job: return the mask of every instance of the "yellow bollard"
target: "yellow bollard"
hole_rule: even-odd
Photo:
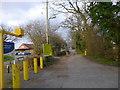
[[[20,88],[20,74],[19,65],[15,64],[13,65],[12,66],[12,77],[13,85],[13,89]]]
[[[24,76],[24,80],[28,80],[28,61],[23,61],[23,68],[24,74],[23,72]]]
[[[87,54],[86,49],[85,51],[85,57]]]
[[[68,52],[66,50],[66,56],[68,56]]]
[[[40,69],[43,69],[43,57],[40,57]]]
[[[37,62],[37,58],[34,58],[34,73],[38,73],[38,69]]]

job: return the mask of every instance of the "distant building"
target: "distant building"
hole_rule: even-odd
[[[28,52],[33,53],[33,44],[22,44],[19,48],[14,51],[18,51],[16,52],[20,51],[24,51]]]

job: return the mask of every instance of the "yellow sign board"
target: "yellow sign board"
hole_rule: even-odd
[[[43,54],[45,55],[52,56],[52,45],[50,44],[43,44]]]

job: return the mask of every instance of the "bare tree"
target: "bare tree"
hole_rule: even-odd
[[[25,35],[29,35],[28,36],[31,41],[32,43],[33,41],[34,47],[34,53],[38,55],[41,55],[42,53],[42,48],[43,50],[42,45],[46,43],[46,39],[45,36],[46,38],[45,32],[46,34],[45,30],[46,32],[45,27],[45,25],[43,21],[42,22],[38,20],[33,20],[35,21],[31,21],[25,25],[21,26],[25,31]],[[55,32],[58,28],[58,25],[54,25],[54,27],[52,24],[51,29],[50,31],[49,29],[49,39],[50,45],[51,43],[53,47],[57,47],[60,46],[60,49],[62,45],[66,43],[65,42],[60,36],[55,33]]]
[[[29,35],[28,36],[31,41],[32,43],[33,41],[34,47],[34,53],[38,55],[40,55],[42,52],[42,44],[46,43],[45,42],[45,27],[44,23],[42,23],[38,20],[33,20],[35,21],[31,21],[26,24],[26,25],[20,27],[24,28],[25,32],[25,35]]]
[[[92,25],[91,20],[88,14],[87,13],[87,5],[90,4],[84,1],[76,0],[60,0],[56,2],[51,2],[54,4],[53,7],[54,5],[53,9],[51,5],[51,9],[56,10],[58,12],[65,13],[69,13],[73,15],[67,15],[69,16],[63,24],[63,26],[67,26],[69,28],[73,30],[78,30],[83,32],[84,30],[84,37],[86,37],[87,39],[88,34],[92,36],[92,33],[95,31],[93,31],[95,24],[93,24]],[[54,8],[55,7],[57,8]]]
[[[78,16],[81,17],[81,18],[84,22],[84,26],[88,27],[91,25],[88,24],[89,16],[87,13],[86,9],[87,5],[87,3],[83,1],[82,3],[80,0],[60,0],[56,2],[51,2],[56,6],[53,6],[57,8],[52,8],[51,6],[51,8],[57,11],[58,12],[67,13],[71,13],[76,15],[80,15]]]

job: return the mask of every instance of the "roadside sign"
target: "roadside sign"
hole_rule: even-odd
[[[4,40],[4,54],[12,52],[14,49],[14,43],[12,42],[5,42]]]
[[[52,56],[52,45],[50,44],[43,44],[43,54],[45,55]]]
[[[12,42],[5,42],[4,40],[4,62],[10,61],[14,60],[14,43]]]

